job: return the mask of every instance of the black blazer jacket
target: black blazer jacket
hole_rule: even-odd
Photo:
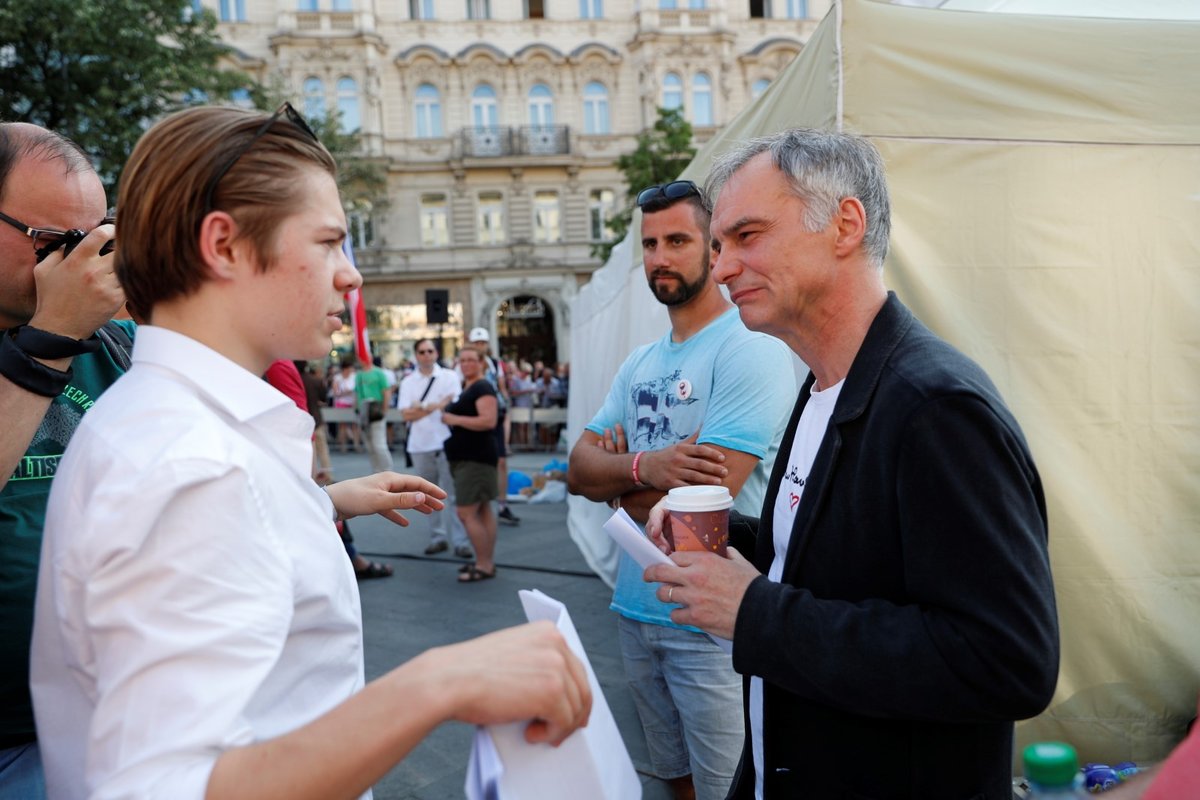
[[[1059,658],[1058,628],[1047,546],[1047,516],[1040,480],[1021,431],[988,376],[971,360],[935,336],[890,292],[845,380],[798,508],[780,584],[765,578],[773,558],[772,514],[798,421],[814,378],[806,380],[785,434],[759,520],[744,518],[731,523],[731,542],[765,574],[750,585],[736,619],[733,659],[748,692],[750,675],[764,679],[765,798],[961,800],[1011,800],[1013,721],[1035,715],[1047,706],[1056,683]],[[747,739],[729,797],[751,800],[755,779],[747,711]]]

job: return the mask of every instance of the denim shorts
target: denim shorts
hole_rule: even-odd
[[[706,635],[618,616],[619,640],[629,685],[643,729],[654,773],[664,780],[691,774],[698,800],[723,800],[727,794],[744,745],[742,678],[733,670],[731,656],[720,649]]]

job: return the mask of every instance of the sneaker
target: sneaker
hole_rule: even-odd
[[[430,543],[424,550],[424,555],[432,555],[446,551],[449,546],[445,540]]]
[[[499,520],[511,525],[518,525],[520,522],[520,518],[515,515],[507,506],[506,506],[499,510],[497,515]]]
[[[465,546],[459,546],[455,548],[454,553],[456,557],[464,559],[474,559],[474,552],[470,547],[463,545]]]

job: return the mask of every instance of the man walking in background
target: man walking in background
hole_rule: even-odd
[[[387,440],[387,410],[390,405],[392,390],[385,371],[377,364],[368,359],[363,359],[361,370],[356,377],[355,388],[358,410],[370,459],[372,473],[393,470],[393,463]]]

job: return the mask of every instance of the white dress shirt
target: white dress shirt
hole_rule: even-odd
[[[416,369],[401,381],[397,408],[404,409],[410,407],[420,399],[428,386],[430,391],[421,404],[426,407],[437,405],[444,399],[457,397],[461,391],[461,380],[455,372],[434,364],[432,376],[425,375]],[[407,449],[409,453],[422,453],[442,450],[445,441],[450,435],[450,429],[443,423],[441,411],[436,411],[420,419],[409,423]],[[430,377],[435,381],[429,387]]]
[[[328,711],[364,686],[360,601],[353,571],[332,522],[332,504],[310,478],[312,417],[261,379],[190,338],[151,325],[139,327],[130,370],[86,414],[59,466],[51,492],[40,566],[31,662],[31,684],[49,798],[203,798],[212,767],[222,751],[288,733]]]

